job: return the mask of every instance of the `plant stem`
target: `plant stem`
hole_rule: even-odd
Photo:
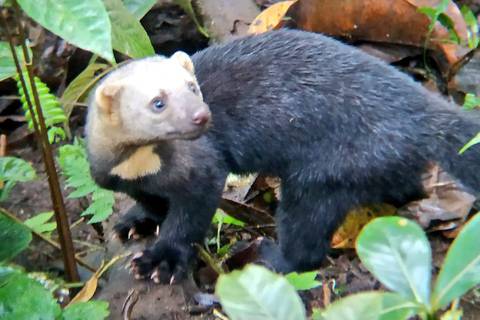
[[[50,144],[48,138],[47,131],[38,93],[34,80],[31,62],[25,41],[25,37],[23,28],[19,22],[20,14],[20,10],[17,1],[12,0],[15,13],[14,19],[16,22],[19,33],[19,37],[25,62],[24,66],[27,72],[35,105],[36,114],[34,111],[34,107],[30,99],[26,98],[27,105],[31,114],[37,139],[41,147],[43,159],[45,164],[53,207],[57,224],[57,229],[63,258],[67,281],[72,282],[79,282],[79,277],[75,258],[74,249],[67,216],[56,169]],[[13,37],[10,32],[6,18],[2,13],[4,28],[8,38],[12,55],[14,59],[20,81],[27,98],[29,90],[28,90],[15,48],[13,42]]]

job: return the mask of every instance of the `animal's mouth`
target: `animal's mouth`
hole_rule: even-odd
[[[202,135],[207,131],[209,127],[209,123],[206,124],[201,126],[199,126],[192,130],[184,131],[172,131],[167,133],[168,138],[172,139],[176,139],[193,140],[198,138]]]

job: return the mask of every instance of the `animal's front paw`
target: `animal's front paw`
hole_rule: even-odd
[[[156,283],[167,283],[171,284],[182,280],[186,275],[191,261],[194,255],[194,249],[189,245],[181,245],[177,243],[173,243],[160,240],[151,248],[139,253],[135,254],[131,262],[131,269],[133,272],[136,279],[151,279]]]
[[[138,240],[138,239],[150,236],[154,234],[158,235],[160,228],[161,223],[160,219],[155,219],[149,215],[142,209],[138,205],[131,208],[125,215],[121,217],[117,224],[112,228],[117,237],[123,242],[125,242],[131,239]]]

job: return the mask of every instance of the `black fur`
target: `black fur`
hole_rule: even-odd
[[[459,156],[457,151],[480,130],[479,122],[435,94],[429,92],[409,77],[383,62],[356,49],[324,36],[300,31],[282,30],[242,39],[205,49],[192,57],[204,99],[211,109],[213,118],[212,128],[201,138],[194,141],[173,141],[159,145],[158,154],[169,159],[159,174],[130,183],[117,179],[111,188],[129,193],[140,202],[146,204],[154,215],[157,196],[168,200],[169,210],[161,229],[160,239],[150,251],[144,273],[148,274],[155,265],[166,260],[172,273],[175,268],[183,269],[192,256],[191,243],[202,241],[218,202],[227,172],[243,173],[260,172],[279,176],[282,180],[282,200],[276,214],[279,247],[269,244],[266,257],[277,271],[305,270],[317,267],[325,256],[331,237],[348,210],[360,205],[379,202],[402,203],[423,195],[420,177],[430,161],[435,161],[473,190],[480,191],[480,183],[478,150],[474,148]],[[178,159],[194,159],[188,166]],[[106,176],[104,171],[95,174]]]

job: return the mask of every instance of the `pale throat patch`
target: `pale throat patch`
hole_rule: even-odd
[[[125,160],[113,168],[110,172],[112,175],[116,175],[126,180],[133,180],[142,177],[150,175],[155,174],[161,170],[162,163],[160,158],[154,151],[154,145],[149,145],[140,147],[134,152]]]

